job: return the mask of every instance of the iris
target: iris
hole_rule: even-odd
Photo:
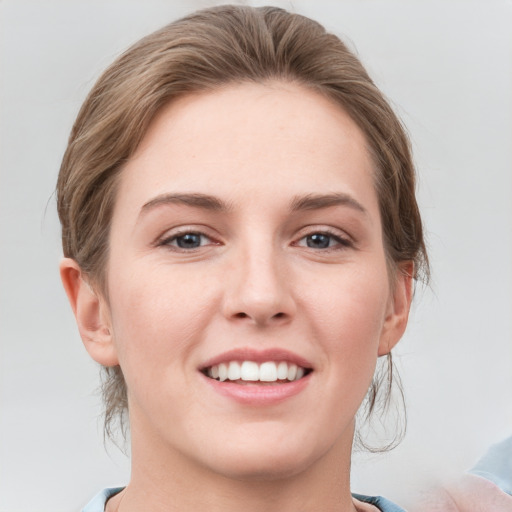
[[[333,238],[329,235],[320,233],[314,233],[316,234],[309,235],[306,240],[307,247],[311,248],[320,249],[327,248],[330,246],[331,238]]]

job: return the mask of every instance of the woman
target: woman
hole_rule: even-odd
[[[91,357],[105,368],[106,428],[128,415],[132,458],[132,478],[126,488],[105,490],[85,511],[196,510],[401,510],[384,499],[351,495],[349,478],[355,416],[366,395],[370,411],[375,405],[377,386],[371,383],[378,356],[388,356],[406,328],[414,280],[426,267],[426,254],[414,191],[414,173],[407,137],[394,114],[359,62],[338,39],[312,20],[277,9],[224,6],[197,12],[146,37],[120,57],[99,79],[78,115],[61,168],[58,184],[58,205],[65,257],[60,272],[83,340]]]

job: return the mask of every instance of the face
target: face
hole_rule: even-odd
[[[297,473],[327,460],[344,443],[351,442],[353,418],[369,386],[379,353],[386,353],[403,331],[408,285],[399,278],[392,293],[387,268],[378,203],[372,177],[374,171],[363,134],[343,110],[321,96],[294,85],[277,83],[268,85],[237,85],[215,92],[187,96],[165,107],[153,122],[142,143],[123,171],[112,222],[107,284],[109,299],[101,318],[108,325],[115,361],[120,363],[127,383],[134,454],[138,450],[228,476],[261,478]]]

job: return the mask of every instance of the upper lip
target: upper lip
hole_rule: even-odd
[[[270,349],[258,350],[251,348],[237,348],[225,352],[209,359],[202,364],[199,369],[203,370],[212,366],[232,361],[252,361],[258,363],[273,361],[277,362],[282,361],[290,362],[306,369],[312,369],[312,364],[304,358],[285,349],[275,348]]]

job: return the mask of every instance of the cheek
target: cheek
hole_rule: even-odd
[[[210,313],[215,303],[212,297],[213,286],[196,273],[193,278],[184,271],[176,272],[171,269],[153,267],[136,273],[112,272],[109,281],[113,333],[121,365],[126,374],[136,363],[134,370],[138,373],[157,370],[160,362],[172,367],[178,361],[177,354],[181,354],[180,361],[192,351],[210,318]],[[137,364],[143,361],[151,361],[150,365]]]
[[[377,343],[384,323],[390,292],[389,285],[385,268],[379,273],[379,266],[374,269],[370,268],[371,272],[366,269],[348,269],[326,276],[323,283],[308,292],[306,300],[312,313],[312,317],[321,320],[322,325],[342,342],[350,345],[365,340],[364,345],[372,344],[372,341]]]
[[[312,305],[309,309],[311,322],[315,327],[315,336],[323,346],[324,362],[329,368],[329,377],[334,388],[343,393],[348,392],[347,383],[352,390],[358,390],[357,396],[365,394],[373,375],[377,358],[379,343],[385,321],[389,295],[389,285],[385,267],[382,272],[348,272],[344,275],[332,276],[323,293],[318,289],[308,295],[306,301]]]

